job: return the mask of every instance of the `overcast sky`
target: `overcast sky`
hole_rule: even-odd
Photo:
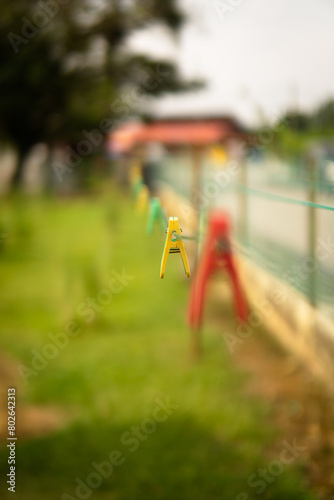
[[[164,114],[187,113],[232,113],[248,125],[258,123],[265,117],[269,121],[293,106],[303,110],[310,110],[326,99],[334,96],[334,0],[179,0],[189,17],[189,22],[184,26],[177,42],[173,42],[159,30],[153,30],[151,35],[139,35],[133,41],[139,50],[147,49],[157,56],[168,56],[176,58],[184,75],[191,78],[205,78],[208,87],[195,95],[164,98],[155,109]]]

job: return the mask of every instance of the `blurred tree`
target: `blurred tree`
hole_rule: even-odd
[[[153,60],[145,55],[131,54],[125,47],[126,40],[134,31],[158,23],[169,27],[172,33],[176,33],[184,21],[183,16],[176,5],[176,0],[80,0],[15,0],[0,4],[0,56],[1,60],[0,75],[0,134],[14,145],[18,152],[18,161],[13,180],[13,185],[18,185],[22,178],[24,160],[31,147],[39,142],[46,142],[50,147],[59,142],[74,144],[82,135],[82,129],[95,126],[101,118],[113,118],[120,115],[124,118],[125,109],[116,97],[126,90],[129,96],[158,95],[164,92],[184,90],[198,86],[195,82],[183,82],[178,75],[175,65],[169,62]]]
[[[313,127],[318,130],[322,132],[333,131],[334,127],[334,100],[329,100],[323,104],[317,109],[313,115],[312,119]]]
[[[305,132],[310,129],[311,124],[311,120],[310,116],[305,113],[298,112],[294,111],[288,111],[279,121],[278,126],[282,127],[282,126],[286,127],[287,126],[292,130],[296,132]]]

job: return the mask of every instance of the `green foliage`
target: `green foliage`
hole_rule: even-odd
[[[334,101],[329,100],[310,113],[291,111],[286,112],[273,126],[273,141],[267,147],[278,154],[290,157],[299,157],[307,152],[310,146],[315,142],[321,140],[332,140],[334,128]]]
[[[277,126],[287,126],[294,131],[303,132],[308,131],[310,127],[311,121],[307,114],[298,112],[287,112],[279,122]]]
[[[313,120],[314,128],[323,132],[334,131],[334,100],[329,100],[329,101],[320,106],[316,111],[313,116]]]

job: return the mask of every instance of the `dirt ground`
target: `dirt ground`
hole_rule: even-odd
[[[250,393],[266,400],[271,406],[270,412],[281,435],[277,445],[277,452],[283,438],[292,443],[294,439],[298,445],[304,447],[303,458],[305,462],[305,471],[306,479],[311,488],[316,492],[319,499],[334,499],[334,395],[329,393],[320,381],[315,380],[297,360],[283,351],[268,338],[253,336],[235,352],[236,363],[244,370],[250,373],[247,389]]]

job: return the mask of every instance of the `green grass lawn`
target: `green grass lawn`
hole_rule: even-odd
[[[271,482],[257,479],[258,469],[267,468],[277,457],[267,453],[278,432],[271,426],[267,404],[245,395],[243,388],[246,375],[237,371],[222,339],[223,326],[205,330],[205,355],[200,363],[192,363],[190,355],[190,334],[186,325],[186,311],[189,289],[179,256],[170,256],[164,280],[160,280],[159,271],[164,239],[158,228],[152,237],[145,234],[146,215],[136,215],[131,200],[113,190],[103,195],[76,199],[42,199],[8,200],[3,203],[0,218],[1,230],[9,235],[2,241],[0,257],[0,284],[1,352],[11,357],[21,373],[17,384],[19,406],[30,405],[59,406],[70,418],[61,430],[43,437],[17,440],[16,491],[15,498],[25,500],[92,498],[100,500],[184,500],[313,499],[304,483],[301,463],[288,464]],[[3,480],[8,472],[7,451],[3,438],[0,450],[0,473]],[[14,498],[2,481],[1,498]],[[44,357],[37,368],[32,361],[36,354]],[[67,345],[55,348],[55,338]],[[254,477],[252,486],[246,483],[253,473]],[[64,335],[65,329],[77,335]]]

